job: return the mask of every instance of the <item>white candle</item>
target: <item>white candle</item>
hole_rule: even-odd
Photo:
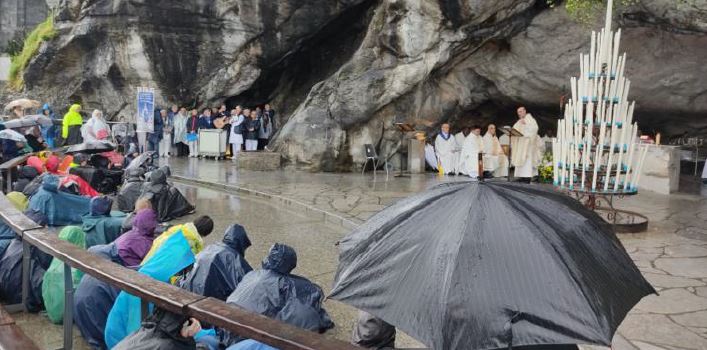
[[[610,104],[610,117],[607,118],[607,121],[610,121],[611,125],[611,133],[610,140],[608,146],[608,153],[609,151],[607,164],[606,175],[604,185],[604,192],[608,191],[609,182],[610,178],[613,158],[613,154],[615,142],[616,134],[616,125],[613,117],[615,113],[616,109],[614,104]]]
[[[619,185],[619,181],[621,176],[622,168],[622,164],[625,142],[626,130],[630,127],[624,123],[621,128],[618,145],[619,146],[619,150],[617,162],[617,168],[613,190],[618,192]]]
[[[601,158],[603,150],[603,146],[605,133],[605,124],[603,120],[605,111],[605,101],[602,100],[600,103],[600,115],[598,119],[600,124],[600,129],[598,142],[596,146],[594,164],[593,174],[592,181],[592,190],[595,191],[597,182],[598,172],[600,166]]]
[[[642,168],[646,157],[649,145],[644,145],[643,150],[640,161],[637,167],[636,166],[636,171],[637,175],[635,181],[632,185],[633,189],[637,190],[639,185],[641,172],[642,172]]]
[[[636,139],[636,124],[632,124],[630,130],[629,147],[628,154],[627,167],[624,178],[623,189],[625,191],[630,189],[629,185],[632,168],[632,164],[635,145]]]

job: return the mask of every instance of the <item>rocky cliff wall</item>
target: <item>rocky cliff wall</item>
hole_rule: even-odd
[[[602,25],[577,25],[562,7],[548,8],[546,1],[518,0],[201,0],[179,1],[155,0],[63,0],[57,18],[58,38],[45,45],[24,74],[28,94],[64,105],[78,100],[91,108],[101,108],[111,116],[132,115],[135,86],[153,86],[159,91],[158,103],[251,104],[273,101],[279,112],[274,146],[293,165],[314,170],[348,170],[364,161],[363,144],[370,143],[379,147],[379,154],[386,155],[398,142],[393,122],[412,122],[429,132],[446,120],[460,126],[491,121],[511,123],[514,105],[525,104],[548,127],[558,115],[561,96],[568,93],[569,77],[578,73],[578,55],[589,46],[589,31]],[[630,98],[637,100],[637,117],[644,131],[660,130],[674,135],[685,132],[707,134],[707,0],[639,0],[633,6],[615,11],[614,24],[623,28],[622,49],[628,53],[627,75],[632,79]]]
[[[38,24],[46,19],[48,8],[46,0],[0,0],[0,52],[4,51],[9,40],[13,39],[18,32],[28,31]]]

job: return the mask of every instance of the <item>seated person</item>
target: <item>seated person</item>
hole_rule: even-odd
[[[201,216],[189,223],[175,225],[171,227],[165,232],[155,239],[150,250],[145,257],[145,261],[149,260],[152,255],[173,235],[181,231],[188,243],[194,255],[199,254],[203,249],[203,237],[207,237],[212,232],[214,224],[212,219],[208,216]]]
[[[195,257],[183,231],[179,230],[168,237],[151,256],[145,258],[138,271],[158,281],[167,283],[171,277],[190,267],[195,262]],[[141,310],[139,298],[124,292],[120,292],[109,314],[104,333],[106,344],[111,349],[125,338],[140,328],[140,318]],[[145,209],[138,214],[149,210]]]
[[[508,175],[508,159],[503,150],[496,134],[496,128],[494,124],[489,124],[486,134],[482,138],[484,144],[483,149],[485,153],[483,157],[483,164],[485,175],[486,177],[493,176],[499,177]]]
[[[225,232],[222,243],[211,244],[196,256],[196,261],[193,268],[181,283],[181,287],[203,296],[216,298],[225,301],[248,272],[252,271],[252,268],[245,259],[245,251],[251,244],[245,230],[241,225],[233,224]]]
[[[60,160],[56,155],[52,155],[48,157],[46,161],[45,166],[46,171],[52,174],[58,174],[61,161]]]
[[[89,248],[96,245],[104,245],[112,242],[119,237],[122,231],[122,224],[126,217],[124,213],[118,211],[114,212],[111,211],[113,202],[108,196],[99,196],[91,199],[90,204],[90,212],[82,218],[83,221],[81,229],[86,233],[86,247]]]
[[[158,308],[157,310],[144,321],[138,331],[128,336],[115,346],[112,350],[193,350],[197,349],[195,340],[192,338],[201,330],[200,323],[193,319]]]
[[[169,175],[169,168],[164,167],[155,170],[150,173],[148,179],[144,184],[141,191],[141,197],[145,197],[150,199],[153,207],[158,212],[158,222],[164,222],[169,221],[178,217],[186,215],[194,211],[194,206],[189,203],[181,193],[167,182],[167,178]]]
[[[61,324],[63,320],[65,299],[64,268],[64,263],[60,259],[54,258],[51,263],[44,276],[42,286],[42,295],[48,318],[55,324]],[[66,226],[60,232],[58,236],[59,239],[70,243],[83,249],[85,248],[85,234],[80,227],[74,226]],[[72,268],[71,273],[73,282],[72,285],[75,288],[79,283],[83,274],[80,270]]]
[[[396,328],[381,319],[374,316],[363,311],[360,311],[357,322],[354,326],[351,343],[364,348],[373,349],[393,349],[395,344]]]
[[[59,181],[59,190],[63,192],[81,196],[92,197],[98,196],[100,193],[95,189],[86,181],[82,178],[76,175],[70,174],[61,177]]]
[[[82,336],[92,349],[107,349],[104,338],[104,333],[108,315],[120,291],[121,290],[90,275],[84,275],[76,288],[74,296],[74,321]]]
[[[36,156],[29,156],[26,162],[26,165],[31,167],[35,169],[37,172],[37,174],[42,174],[45,170],[45,164],[43,160],[40,157]]]
[[[30,199],[28,209],[41,213],[45,215],[49,226],[63,226],[75,224],[81,224],[83,216],[89,213],[89,207],[90,199],[88,198],[58,191],[59,182],[58,177],[49,174],[44,176],[41,188]]]
[[[0,257],[0,302],[7,304],[18,304],[22,302],[22,275],[23,243],[18,237],[12,239]],[[30,249],[30,286],[28,302],[25,306],[31,312],[38,312],[43,308],[42,297],[42,282],[45,271],[48,269],[53,256],[47,254],[32,246]],[[47,222],[41,220],[43,215],[29,215],[29,212],[24,213],[39,225],[45,226]]]
[[[316,332],[323,332],[335,326],[326,311],[322,306],[324,295],[321,288],[307,279],[290,273],[296,267],[297,261],[296,253],[292,247],[277,243],[271,247],[267,257],[262,261],[262,269],[248,273],[228,298],[226,302],[271,318],[277,319],[292,325]],[[229,346],[241,340],[238,336],[224,331],[221,337],[221,342],[225,345]]]
[[[119,256],[124,266],[139,266],[149,251],[153,244],[155,238],[154,231],[157,226],[156,214],[153,209],[149,208],[140,210],[136,215],[133,221],[132,229],[119,237],[115,241]]]
[[[25,165],[20,169],[18,179],[13,186],[13,191],[22,192],[29,183],[40,174],[35,168],[31,166]]]
[[[131,212],[135,209],[134,206],[141,193],[144,180],[143,175],[145,171],[141,168],[135,168],[127,171],[125,180],[117,196],[118,209],[124,212]]]

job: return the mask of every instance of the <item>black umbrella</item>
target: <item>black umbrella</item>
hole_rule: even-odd
[[[85,142],[80,144],[73,145],[68,148],[65,153],[69,154],[78,153],[89,154],[93,154],[107,152],[111,151],[115,149],[115,145],[109,142],[101,141],[93,141],[89,142]]]
[[[546,188],[502,182],[464,182],[442,185],[398,202],[375,215],[340,242],[340,262],[330,297],[377,316],[437,350],[458,349],[481,350],[545,344],[596,344],[609,346],[615,331],[630,309],[643,297],[656,292],[642,276],[609,226],[597,215],[569,197]]]

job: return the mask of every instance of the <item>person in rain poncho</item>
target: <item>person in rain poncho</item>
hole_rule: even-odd
[[[145,209],[138,211],[132,223],[132,229],[119,237],[114,241],[120,258],[125,266],[138,266],[143,260],[152,246],[154,239],[154,231],[157,226],[156,213],[153,209]]]
[[[335,326],[322,305],[324,295],[322,290],[319,286],[304,278],[290,273],[297,265],[297,256],[295,250],[287,245],[276,243],[271,248],[267,257],[262,261],[262,270],[249,272],[228,298],[227,303],[241,307],[249,311],[258,313],[310,331],[323,332]],[[221,337],[224,344],[231,345],[240,340],[238,336],[224,332]]]
[[[457,165],[459,154],[459,150],[460,146],[457,144],[455,138],[450,133],[450,126],[447,122],[441,125],[441,131],[437,136],[435,140],[435,147],[438,163],[438,170],[440,166],[445,174],[457,174]]]
[[[42,135],[49,148],[54,148],[56,147],[55,143],[55,139],[57,135],[57,127],[53,124],[49,126],[42,126],[41,129]],[[39,113],[53,120],[56,118],[55,114],[48,103],[45,103]]]
[[[484,166],[484,171],[491,173],[495,176],[507,176],[508,172],[508,159],[504,152],[496,135],[496,128],[494,124],[490,124],[487,129],[486,133],[483,137],[483,148],[485,153],[483,158]]]
[[[521,137],[511,137],[511,164],[515,167],[514,176],[525,182],[529,183],[536,172],[536,168],[540,160],[538,157],[538,125],[532,115],[526,111],[525,107],[517,108],[518,120],[512,127],[524,135]]]
[[[0,300],[4,304],[17,304],[22,303],[23,241],[18,238],[13,238],[5,249],[4,253],[0,258]],[[35,247],[30,247],[30,286],[28,300],[25,305],[30,312],[38,312],[43,308],[42,293],[43,278],[52,260],[51,256],[42,252]]]
[[[81,130],[82,136],[84,142],[90,142],[102,140],[106,139],[110,134],[110,129],[108,125],[104,119],[102,111],[98,110],[94,110],[90,119],[83,126]]]
[[[186,125],[189,118],[186,108],[182,107],[178,112],[174,114],[173,120],[174,128],[174,143],[177,148],[177,156],[185,156],[188,154],[187,135],[187,130]],[[173,112],[176,107],[177,106],[173,106]]]
[[[64,280],[64,263],[60,260],[54,257],[49,268],[45,274],[42,286],[42,294],[47,315],[51,322],[58,324],[62,323],[64,312],[65,289]],[[58,238],[81,248],[85,250],[85,234],[79,227],[73,226],[66,226],[60,232]],[[83,274],[80,270],[71,268],[73,287],[76,287],[79,283]]]
[[[90,198],[71,194],[59,191],[59,181],[58,177],[49,174],[44,176],[42,184],[37,193],[30,197],[28,209],[36,211],[45,215],[50,226],[62,226],[76,224],[81,224],[83,215],[89,213],[89,208]]]
[[[20,170],[19,174],[18,179],[13,186],[13,191],[18,192],[22,192],[29,183],[36,178],[39,174],[35,168],[31,166],[25,165]]]
[[[473,178],[480,176],[479,171],[479,154],[484,152],[483,145],[483,141],[480,135],[481,130],[480,126],[473,126],[471,129],[471,133],[465,138],[465,142],[462,147],[461,156],[461,167],[460,172]]]
[[[107,349],[104,338],[104,332],[108,315],[120,291],[119,289],[90,275],[84,275],[76,289],[74,296],[74,321],[81,334],[91,348],[104,350]]]
[[[394,348],[395,344],[396,331],[395,327],[380,319],[364,311],[359,311],[358,319],[353,329],[351,343],[358,346],[369,349],[384,349],[386,350]]]
[[[16,236],[14,232],[4,221],[0,220],[0,258],[2,256],[12,240],[16,238]],[[18,192],[11,192],[6,195],[8,200],[13,206],[13,207],[23,213],[27,208],[28,202],[27,198],[22,193]]]
[[[212,220],[209,216],[200,216],[192,222],[183,224],[179,224],[171,227],[165,232],[155,239],[150,250],[145,257],[145,261],[150,259],[172,235],[179,233],[183,235],[187,241],[194,255],[199,254],[203,249],[203,237],[207,236],[212,232],[214,224]]]
[[[164,166],[149,173],[149,180],[143,184],[142,190],[140,196],[150,199],[152,206],[157,212],[159,222],[165,222],[187,214],[193,211],[194,207],[181,193],[178,189],[170,185],[167,181],[169,174],[169,167]]]
[[[245,251],[251,244],[245,230],[241,225],[233,224],[227,229],[222,242],[210,245],[197,255],[193,269],[189,272],[181,284],[182,288],[207,297],[212,297],[225,301],[244,277],[252,268],[245,259]]]
[[[117,196],[117,201],[118,209],[124,212],[133,212],[135,203],[140,196],[142,190],[144,170],[141,168],[134,168],[127,171],[125,180]]]
[[[111,243],[120,236],[123,222],[127,216],[121,212],[111,212],[113,202],[108,196],[99,196],[91,199],[90,206],[90,212],[82,218],[83,221],[81,229],[86,233],[86,249],[98,245],[102,245]]]
[[[70,145],[79,144],[83,142],[81,132],[81,128],[83,121],[82,117],[80,113],[82,107],[78,104],[75,104],[70,107],[68,112],[64,115],[62,123],[62,137],[64,140],[64,145]]]
[[[187,240],[182,232],[178,231],[168,237],[154,254],[146,258],[138,271],[158,281],[167,283],[170,278],[194,263],[195,257]],[[126,337],[140,328],[141,302],[139,298],[124,292],[120,292],[108,316],[104,334],[107,347],[112,349]]]

